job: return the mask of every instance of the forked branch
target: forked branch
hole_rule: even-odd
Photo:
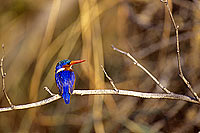
[[[115,85],[113,80],[109,77],[103,66],[101,65],[103,71],[105,75],[110,82],[110,83],[113,87],[114,90],[118,92],[119,92],[119,91]]]
[[[152,72],[150,72],[143,66],[132,56],[128,53],[121,50],[113,46],[115,45],[112,45],[112,46],[113,50],[114,50],[125,55],[131,59],[132,60],[134,64],[144,71],[148,76],[150,76],[151,79],[165,92],[169,94],[170,93],[171,93],[168,89],[161,84],[155,76],[152,76],[154,75],[150,73]]]
[[[172,22],[175,30],[176,38],[177,55],[177,59],[178,65],[179,75],[182,79],[189,89],[190,91],[196,99],[196,100],[200,101],[199,97],[198,96],[194,91],[191,85],[187,79],[185,77],[182,70],[181,61],[180,51],[179,36],[179,27],[176,23],[173,16],[170,8],[168,2],[168,0],[161,0],[161,2],[165,3],[166,8],[167,8]]]

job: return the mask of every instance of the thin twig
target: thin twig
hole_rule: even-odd
[[[143,98],[154,99],[164,99],[179,100],[186,101],[188,102],[200,104],[200,103],[191,97],[188,96],[171,93],[170,94],[154,93],[146,93],[134,91],[124,90],[118,90],[118,92],[112,89],[108,90],[100,89],[98,90],[75,90],[73,91],[73,95],[82,95],[80,96],[87,95],[119,95],[130,96]],[[62,97],[58,94],[55,94],[55,95],[51,97],[37,102],[21,105],[15,105],[15,107],[14,109],[11,107],[0,108],[0,112],[4,112],[8,111],[17,110],[27,109],[42,106],[48,104],[61,98]]]
[[[181,61],[180,51],[179,36],[179,29],[178,31],[179,26],[177,25],[176,24],[176,23],[173,16],[170,8],[168,4],[168,0],[161,0],[161,2],[165,3],[165,4],[167,8],[172,22],[175,30],[176,36],[176,41],[177,51],[177,55],[178,65],[179,75],[187,86],[193,95],[196,99],[196,100],[200,101],[200,100],[197,94],[194,92],[192,87],[189,82],[185,77],[182,70]]]
[[[115,47],[114,46],[113,44],[112,46],[113,50],[117,51],[127,56],[132,60],[134,64],[144,71],[147,75],[149,75],[154,82],[165,92],[169,94],[169,93],[173,93],[171,92],[158,81],[155,77],[156,76],[154,76],[143,66],[139,63],[138,62],[135,58],[128,53],[121,50]]]
[[[45,89],[51,96],[55,96],[57,94],[52,93],[48,87],[44,87],[44,91]]]
[[[6,73],[4,73],[3,64],[5,55],[4,44],[2,44],[3,54],[3,55],[1,59],[0,65],[1,69],[2,83],[2,89],[5,96],[7,100],[11,107],[12,108],[14,108],[14,106],[11,101],[6,92],[6,88],[5,79]]]
[[[101,65],[103,71],[105,75],[108,79],[109,80],[111,85],[112,85],[114,90],[118,92],[119,92],[119,91],[115,85],[113,80],[109,77],[103,66]]]

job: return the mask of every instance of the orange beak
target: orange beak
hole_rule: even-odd
[[[70,64],[70,66],[76,64],[81,63],[87,60],[74,60],[76,61],[71,61]]]

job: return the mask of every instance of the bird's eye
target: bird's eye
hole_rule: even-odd
[[[70,65],[70,62],[68,62],[67,65]]]

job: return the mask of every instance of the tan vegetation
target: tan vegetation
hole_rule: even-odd
[[[109,80],[106,79],[101,67],[101,63],[114,81],[117,88],[121,90],[132,90],[141,92],[164,93],[149,76],[132,63],[130,59],[114,51],[111,46],[113,44],[118,48],[130,53],[156,77],[162,85],[170,91],[175,93],[194,97],[188,87],[179,76],[179,70],[177,64],[177,55],[176,34],[167,9],[164,4],[158,0],[152,1],[144,0],[140,1],[136,0],[118,1],[102,0],[98,1],[94,0],[81,0],[77,1],[71,0],[46,0],[42,1],[36,0],[7,0],[1,1],[0,16],[0,44],[5,44],[4,70],[6,73],[5,84],[6,82],[6,92],[14,105],[24,104],[39,101],[50,96],[43,88],[46,86],[54,93],[58,93],[54,79],[54,71],[56,63],[63,59],[86,59],[86,62],[78,66],[74,66],[74,70],[76,74],[76,89],[112,89]],[[85,96],[80,96],[72,95],[70,104],[66,105],[61,99],[41,107],[0,113],[0,132],[101,132],[197,132],[200,128],[200,115],[199,104],[190,103],[178,100],[144,99],[127,96],[108,95],[100,96],[89,95]],[[198,1],[175,0],[173,2],[169,0],[169,5],[177,25],[179,25],[179,37],[181,54],[180,59],[184,76],[189,80],[194,91],[199,95],[200,91],[199,77],[200,63],[200,27],[200,9]],[[2,90],[0,94],[0,108],[10,106]],[[1,58],[3,55],[2,49],[0,50]]]

